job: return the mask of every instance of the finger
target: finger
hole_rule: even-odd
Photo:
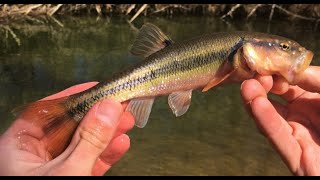
[[[126,134],[122,134],[111,141],[111,142],[104,152],[103,152],[98,160],[97,160],[92,172],[93,175],[102,175],[108,170],[112,167],[111,166],[121,159],[128,150],[130,146],[130,139]]]
[[[320,77],[319,79],[320,71],[320,67],[318,66],[310,66],[300,75],[300,79],[297,85],[298,86],[288,86],[288,83],[282,78],[278,76],[274,78],[274,85],[270,92],[280,95],[286,100],[290,102],[293,101],[307,91],[314,92],[320,92]]]
[[[310,123],[310,126],[315,127],[313,128],[317,130],[317,132],[320,132],[320,124],[319,113],[318,109],[320,108],[319,99],[320,101],[319,94],[317,93],[308,93],[308,95],[307,96],[303,96],[295,101],[295,103],[290,106],[292,109],[296,109],[295,111],[296,113],[294,114],[298,114],[302,116],[300,119],[301,119],[301,123],[305,123],[303,125]]]
[[[114,138],[122,134],[126,133],[134,127],[134,119],[133,115],[129,112],[126,112],[126,111],[121,115],[120,120],[120,122],[115,133],[114,132],[113,138]],[[75,134],[71,142],[67,148],[60,156],[55,159],[58,161],[63,161],[67,158],[69,157],[69,156],[73,151],[77,145],[79,141],[80,138],[76,135],[79,133],[75,133]],[[122,105],[123,109],[125,109],[128,103],[129,102],[123,102]]]
[[[87,83],[79,84],[68,88],[62,91],[57,93],[44,98],[41,100],[47,100],[56,99],[58,98],[67,96],[81,92],[94,86],[99,82],[89,82]]]
[[[94,168],[93,173],[95,175],[101,175],[105,173],[112,165],[113,164],[121,158],[123,154],[127,151],[130,145],[130,141],[129,137],[124,134],[128,131],[133,128],[134,124],[134,120],[133,115],[129,112],[124,112],[121,117],[121,119],[116,132],[114,136],[115,137],[107,148],[102,154],[98,160]]]
[[[273,86],[270,92],[274,93],[275,94],[279,95],[285,100],[289,102],[290,102],[294,101],[297,97],[301,96],[305,91],[297,86],[293,86],[288,84],[288,83],[283,77],[277,76],[275,76],[273,77],[274,81]]]
[[[300,160],[299,156],[302,152],[298,143],[292,135],[292,129],[286,121],[280,116],[267,98],[261,96],[254,99],[251,103],[252,113],[254,117],[255,121],[257,125],[269,140],[274,146],[279,153],[290,169],[297,169]]]
[[[289,87],[289,82],[288,84],[287,80],[280,76],[273,76],[273,82],[274,80],[273,86],[270,91],[275,94],[280,95],[281,95],[288,91]]]
[[[303,89],[307,91],[314,92],[320,92],[320,77],[319,79],[320,73],[320,66],[309,66],[302,74],[299,81],[297,85]]]
[[[266,92],[269,92],[270,90],[273,86],[273,80],[272,76],[264,76],[257,74],[255,77],[255,78],[264,88]]]
[[[315,156],[315,154],[319,154],[320,153],[319,146],[319,136],[312,127],[307,127],[299,123],[295,122],[289,122],[290,125],[293,129],[293,135],[297,140],[302,150],[302,153],[300,158],[301,160],[300,168],[299,168],[294,171],[293,172],[298,175],[320,175],[315,173],[319,172],[318,171],[318,167],[311,164],[309,163],[312,162],[320,162],[320,160],[319,156]]]
[[[244,103],[246,104],[250,102],[255,98],[260,96],[267,97],[266,92],[264,88],[258,81],[254,79],[244,81],[241,85],[240,90]]]
[[[125,101],[120,103],[122,104],[124,110],[125,110],[130,101]]]
[[[318,66],[310,66],[299,76],[299,80],[297,84],[298,86],[307,91],[314,92],[320,92],[320,77],[319,79],[320,71],[320,67]],[[270,92],[272,92],[276,94],[283,94],[287,92],[289,88],[289,85],[287,81],[283,78],[279,76],[274,76],[274,85]]]
[[[122,134],[125,134],[126,133],[134,127],[134,119],[133,115],[129,112],[125,112],[121,115],[120,122],[115,133],[114,137],[116,137]]]
[[[118,125],[120,121],[120,117],[123,111],[121,104],[115,101],[109,100],[103,100],[102,102],[98,103],[92,107],[83,120],[79,126],[70,145],[69,150],[74,148],[71,154],[66,161],[74,163],[81,172],[81,170],[85,171],[90,169],[90,174],[94,164],[97,159],[113,138],[115,132]]]
[[[279,115],[284,119],[288,118],[287,117],[288,112],[288,108],[280,103],[274,100],[270,99],[269,100],[273,106],[276,110]]]
[[[251,108],[250,105],[251,101],[257,97],[261,96],[266,97],[266,92],[264,88],[258,81],[254,79],[249,79],[251,80],[247,80],[242,83],[240,89],[242,99],[244,106],[248,113],[252,116]]]
[[[282,94],[281,95],[282,98],[288,102],[291,102],[295,100],[299,97],[305,93],[306,93],[306,91],[297,86],[290,86],[287,90],[287,91]]]

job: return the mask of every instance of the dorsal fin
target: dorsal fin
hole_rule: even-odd
[[[139,32],[137,37],[133,44],[131,51],[132,54],[138,56],[147,57],[152,54],[173,43],[173,41],[166,35],[156,26],[150,23],[145,23],[142,27]]]

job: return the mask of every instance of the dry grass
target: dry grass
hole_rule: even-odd
[[[204,15],[217,16],[223,18],[243,18],[266,17],[272,20],[272,18],[285,18],[290,20],[295,19],[300,19],[313,21],[317,21],[320,17],[320,4],[290,4],[286,5],[266,4],[186,4],[108,4],[16,4],[12,5],[4,4],[0,4],[0,23],[8,23],[14,20],[29,18],[31,17],[36,18],[42,15],[48,16],[69,14],[70,15],[81,15],[85,14],[106,15],[117,15],[119,14],[128,16],[130,22],[134,21],[138,16],[143,16],[167,15],[171,16],[183,14]]]
[[[36,25],[46,24],[48,22],[53,22],[62,27],[65,26],[60,22],[54,16],[65,15],[79,16],[88,14],[100,16],[122,15],[127,16],[129,24],[141,16],[167,16],[190,15],[204,15],[220,17],[222,19],[244,18],[249,19],[260,17],[268,18],[270,20],[276,18],[280,18],[290,20],[303,20],[312,21],[316,30],[320,19],[320,4],[289,4],[285,5],[267,4],[116,4],[39,4],[0,4],[0,32],[4,32],[6,38],[7,37],[11,36],[15,41],[17,45],[21,44],[20,40],[11,27],[17,23],[26,22]]]

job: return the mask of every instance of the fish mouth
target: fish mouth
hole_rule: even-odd
[[[303,73],[307,68],[310,64],[313,58],[314,53],[308,50],[307,50],[300,56],[299,56],[295,62],[295,63],[292,64],[288,71],[281,74],[280,72],[280,74],[285,77],[285,78],[289,83],[293,85],[298,83],[299,79],[299,75]]]

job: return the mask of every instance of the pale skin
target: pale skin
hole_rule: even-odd
[[[0,175],[91,175],[103,175],[126,153],[130,146],[130,139],[125,133],[131,129],[134,124],[134,120],[132,116],[129,112],[124,112],[126,104],[121,104],[115,101],[109,99],[98,103],[92,107],[78,127],[69,146],[61,155],[54,159],[48,158],[47,153],[42,141],[44,141],[39,136],[41,130],[37,127],[33,126],[30,122],[23,119],[17,119],[5,133],[0,138]],[[74,86],[54,95],[50,96],[44,99],[53,99],[80,92],[95,85],[97,82],[92,82]]]
[[[290,85],[281,78],[277,77],[273,78],[270,76],[258,76],[254,79],[247,80],[242,83],[241,90],[243,101],[249,112],[253,117],[259,129],[263,133],[280,155],[293,174],[298,175],[320,175],[320,93],[320,67],[311,66],[303,74],[299,83],[295,86]],[[281,96],[286,102],[284,105],[267,98],[268,91]]]

